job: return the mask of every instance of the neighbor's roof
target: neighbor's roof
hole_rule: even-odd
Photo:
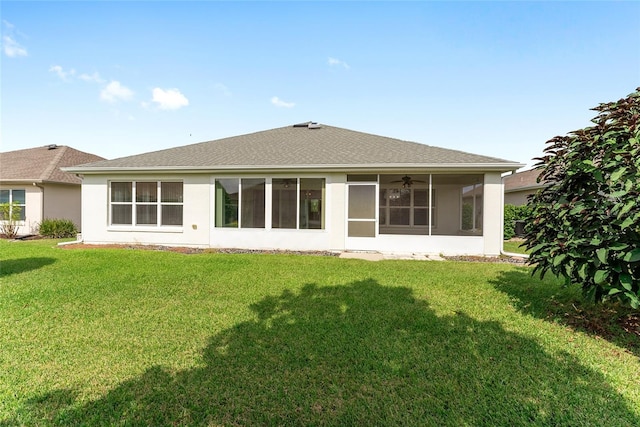
[[[526,171],[515,173],[504,177],[504,189],[505,193],[537,189],[545,186],[545,184],[537,181],[541,171],[540,169],[532,169]]]
[[[75,174],[62,171],[60,168],[104,160],[104,158],[93,154],[82,152],[67,146],[50,145],[41,147],[6,152],[0,153],[0,181],[7,182],[23,182],[81,184],[81,180]]]
[[[203,171],[218,170],[269,170],[302,169],[343,170],[354,169],[429,167],[438,168],[454,167],[463,168],[473,167],[506,171],[524,166],[515,162],[385,137],[310,122],[297,125],[284,127],[243,135],[100,162],[68,169],[78,173],[130,171],[179,170]]]

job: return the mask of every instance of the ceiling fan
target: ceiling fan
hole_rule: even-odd
[[[399,180],[393,181],[390,182],[395,183],[402,183],[402,187],[405,188],[410,188],[413,184],[418,183],[425,183],[426,181],[417,180],[413,180],[410,176],[406,175]]]

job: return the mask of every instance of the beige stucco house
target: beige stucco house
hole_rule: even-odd
[[[508,175],[504,177],[504,203],[519,206],[527,204],[527,200],[528,196],[536,192],[546,185],[537,181],[540,174],[540,169],[532,169]]]
[[[74,174],[60,169],[64,167],[104,160],[104,158],[93,154],[83,152],[66,146],[50,145],[46,146],[0,153],[0,203],[15,203],[21,207],[18,235],[36,234],[41,220],[46,219],[71,219],[79,228],[81,225],[81,179]]]
[[[502,173],[520,168],[522,164],[490,157],[436,147],[309,122],[275,129],[64,169],[82,176],[82,226],[84,242],[94,244],[129,243],[218,248],[361,251],[499,255],[502,242]]]

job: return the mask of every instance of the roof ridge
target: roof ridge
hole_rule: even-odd
[[[60,152],[56,154],[52,160],[49,164],[47,168],[45,168],[40,177],[40,180],[44,181],[49,179],[57,167],[60,161],[64,155],[68,147],[66,146],[56,146],[55,150],[60,150]]]

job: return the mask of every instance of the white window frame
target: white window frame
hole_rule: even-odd
[[[108,192],[108,223],[110,228],[155,229],[181,229],[184,225],[184,182],[180,180],[166,179],[168,180],[148,179],[142,179],[138,180],[115,180],[109,181]],[[170,206],[183,206],[183,224],[179,225],[162,225],[162,206]],[[136,202],[136,187],[139,182],[149,183],[154,182],[156,185],[156,202]],[[162,183],[178,183],[182,184],[182,202],[162,202]],[[112,202],[112,183],[131,183],[132,189],[131,202]],[[156,205],[156,224],[137,224],[137,205],[145,206]],[[131,207],[131,224],[125,224],[113,223],[113,211],[111,207],[115,205],[125,205]]]
[[[22,218],[17,221],[21,224],[24,224],[26,220],[26,196],[27,194],[26,189],[14,188],[10,189],[2,189],[2,191],[9,191],[9,201],[8,201],[10,208],[10,217],[12,216],[14,203],[13,200],[14,199],[13,192],[16,191],[20,191],[24,192],[24,199],[25,199],[24,203],[16,203],[15,205],[21,208],[20,214]]]

